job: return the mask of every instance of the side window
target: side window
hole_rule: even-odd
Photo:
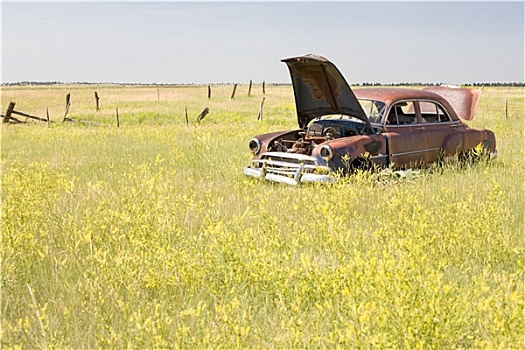
[[[414,104],[412,101],[406,101],[402,102],[399,102],[391,106],[387,119],[387,123],[393,125],[400,125],[416,123],[417,119],[415,111]]]
[[[448,115],[442,107],[438,105],[437,108],[438,106],[439,121],[442,122],[450,122],[451,120],[450,116]]]
[[[431,102],[419,102],[422,120],[423,123],[435,123],[439,121],[439,116],[438,109],[436,104]]]
[[[423,123],[431,123],[446,122],[450,121],[450,117],[446,114],[441,106],[433,102],[424,101],[426,102],[419,102],[420,110]]]

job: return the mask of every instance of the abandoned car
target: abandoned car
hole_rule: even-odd
[[[419,167],[441,160],[445,157],[457,156],[467,158],[480,149],[493,156],[497,155],[495,135],[492,131],[470,128],[459,119],[472,120],[480,95],[480,91],[446,86],[432,86],[421,90],[404,88],[365,88],[352,90],[336,66],[323,57],[314,54],[281,60],[286,63],[290,71],[295,98],[299,129],[265,134],[255,137],[249,141],[249,147],[253,155],[252,165],[244,169],[245,175],[294,185],[301,182],[333,182],[335,173],[347,173],[359,168],[386,167],[400,168]]]

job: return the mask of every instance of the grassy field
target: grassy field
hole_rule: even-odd
[[[256,121],[262,94],[258,84],[247,97],[247,86],[238,86],[236,98],[230,99],[232,85],[212,86],[212,99],[207,98],[207,86],[155,87],[107,86],[2,87],[2,113],[10,101],[16,102],[16,110],[44,117],[48,108],[53,124],[34,122],[1,126],[2,180],[1,344],[3,348],[255,348],[524,348],[525,199],[524,194],[525,150],[524,88],[486,88],[472,126],[489,128],[496,133],[500,158],[465,169],[452,163],[442,169],[433,168],[404,179],[385,174],[359,174],[333,185],[310,185],[294,187],[255,181],[242,176],[242,168],[250,163],[248,140],[259,133],[296,127],[295,107],[291,87],[267,85],[263,121]],[[68,117],[101,124],[62,123],[66,93],[71,93],[71,106]],[[206,106],[211,111],[199,125],[193,121]],[[101,111],[95,111],[94,90],[100,95]],[[508,119],[504,114],[505,99],[510,100]],[[190,116],[190,126],[185,125],[184,107]],[[116,107],[120,118],[120,128],[116,127]]]

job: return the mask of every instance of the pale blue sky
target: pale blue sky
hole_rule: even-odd
[[[335,63],[350,83],[375,82],[385,83],[398,82],[466,83],[475,82],[524,82],[524,1],[512,2],[229,2],[2,2],[2,82],[35,81],[149,83],[246,83],[251,79],[255,82],[290,82],[287,68],[279,59],[310,53],[323,55]]]

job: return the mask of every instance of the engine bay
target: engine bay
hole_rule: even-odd
[[[293,153],[311,155],[314,148],[319,145],[329,140],[371,133],[366,126],[366,124],[361,121],[353,119],[344,119],[340,117],[338,118],[316,119],[310,124],[306,130],[302,131],[295,131],[278,138],[270,142],[267,150],[271,151]]]

